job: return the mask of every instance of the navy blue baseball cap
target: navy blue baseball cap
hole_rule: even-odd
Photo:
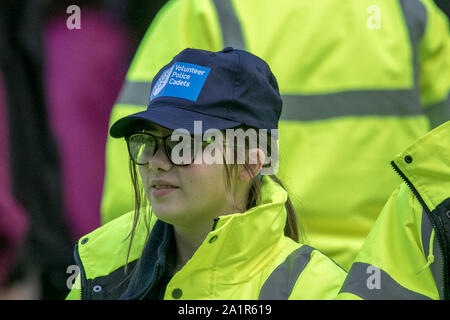
[[[282,108],[282,104],[276,79],[266,62],[249,52],[228,47],[221,51],[215,52],[188,48],[176,55],[171,62],[159,71],[152,82],[148,107],[145,111],[133,114],[120,119],[113,124],[110,130],[111,137],[120,138],[143,129],[148,121],[172,130],[183,128],[194,134],[194,121],[202,121],[202,133],[209,129],[216,129],[221,130],[236,127],[241,125],[258,129],[277,129]]]

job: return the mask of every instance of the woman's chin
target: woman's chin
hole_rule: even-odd
[[[152,206],[152,210],[154,214],[158,219],[170,224],[176,224],[176,223],[183,215],[183,213],[178,210],[176,210],[172,207],[171,209],[169,206],[165,206],[156,204],[157,205]]]

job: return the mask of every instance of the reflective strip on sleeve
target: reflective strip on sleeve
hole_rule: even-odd
[[[259,296],[259,300],[287,300],[289,297],[298,278],[310,260],[311,253],[314,249],[304,244],[303,246],[294,251],[286,258],[284,262],[275,269],[268,278],[262,287]]]
[[[235,11],[231,2],[231,0],[213,0],[217,12],[222,33],[223,44],[225,48],[226,47],[230,46],[236,49],[246,49],[245,42],[243,36],[241,27]]]
[[[410,290],[400,285],[383,270],[375,266],[366,263],[356,262],[352,266],[342,287],[340,292],[347,292],[358,296],[367,300],[431,300],[429,297]]]
[[[413,53],[414,75],[414,83],[418,93],[419,91],[418,87],[419,81],[419,65],[418,50],[420,42],[424,34],[426,26],[427,20],[427,14],[425,6],[418,0],[400,0],[402,10],[406,23],[410,39],[412,46]]]

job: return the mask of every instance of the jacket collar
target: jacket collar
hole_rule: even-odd
[[[159,281],[173,266],[168,266],[170,252],[174,250],[173,227],[165,222],[157,220],[153,228],[151,234],[143,250],[141,257],[138,261],[137,269],[130,280],[129,284],[127,288],[120,298],[120,299],[131,300],[135,300],[143,297],[152,289],[157,285]]]
[[[258,256],[264,256],[274,248],[284,236],[284,228],[286,220],[286,211],[284,205],[287,199],[287,194],[284,189],[268,177],[264,177],[262,181],[261,198],[257,206],[243,213],[236,213],[220,217],[213,230],[208,235],[189,261],[174,277],[178,277],[182,274],[186,274],[208,270],[227,270],[227,272],[217,277],[217,281],[223,281],[229,284],[238,283],[258,273],[264,265],[259,263]],[[129,285],[121,299],[135,299],[142,298],[159,280],[166,271],[167,259],[174,247],[173,227],[158,220],[154,227],[142,253],[137,270],[132,277]]]
[[[450,183],[450,151],[449,147],[450,139],[450,121],[448,121],[431,131],[419,139],[397,156],[393,161],[393,166],[397,171],[396,167],[400,170],[399,174],[417,191],[431,213],[439,204],[449,197]]]

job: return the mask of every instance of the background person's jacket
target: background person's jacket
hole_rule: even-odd
[[[320,252],[306,245],[299,244],[284,236],[284,228],[286,220],[286,211],[284,205],[288,194],[267,176],[263,180],[261,203],[243,214],[237,213],[220,217],[201,245],[183,268],[172,276],[166,270],[171,265],[169,256],[175,252],[171,226],[153,217],[150,223],[152,230],[146,243],[147,230],[144,221],[140,219],[130,255],[130,269],[137,268],[130,278],[125,279],[124,268],[129,241],[128,236],[133,218],[133,212],[122,216],[80,239],[75,252],[77,263],[81,270],[80,276],[67,298],[73,299],[226,299],[332,299],[336,297],[346,275],[345,271]]]
[[[450,106],[448,97],[450,77],[450,44],[447,17],[429,0],[349,0],[345,1],[325,0],[318,1],[302,0],[278,1],[264,0],[179,0],[168,2],[158,14],[143,39],[130,67],[120,95],[111,113],[110,124],[129,114],[143,110],[147,106],[151,82],[155,74],[180,51],[187,47],[218,51],[227,46],[246,50],[262,58],[268,63],[277,79],[283,100],[283,110],[279,127],[280,170],[277,175],[290,191],[290,195],[308,239],[307,243],[329,256],[347,270],[388,198],[399,182],[386,165],[396,154],[425,133],[433,126],[450,119]],[[103,224],[133,209],[132,189],[128,171],[128,157],[125,141],[108,138],[106,149],[106,170],[101,208]]]
[[[418,140],[395,158],[392,165],[404,181],[392,194],[352,265],[339,297],[345,299],[351,298],[374,299],[450,299],[450,127],[450,121],[448,121]]]

